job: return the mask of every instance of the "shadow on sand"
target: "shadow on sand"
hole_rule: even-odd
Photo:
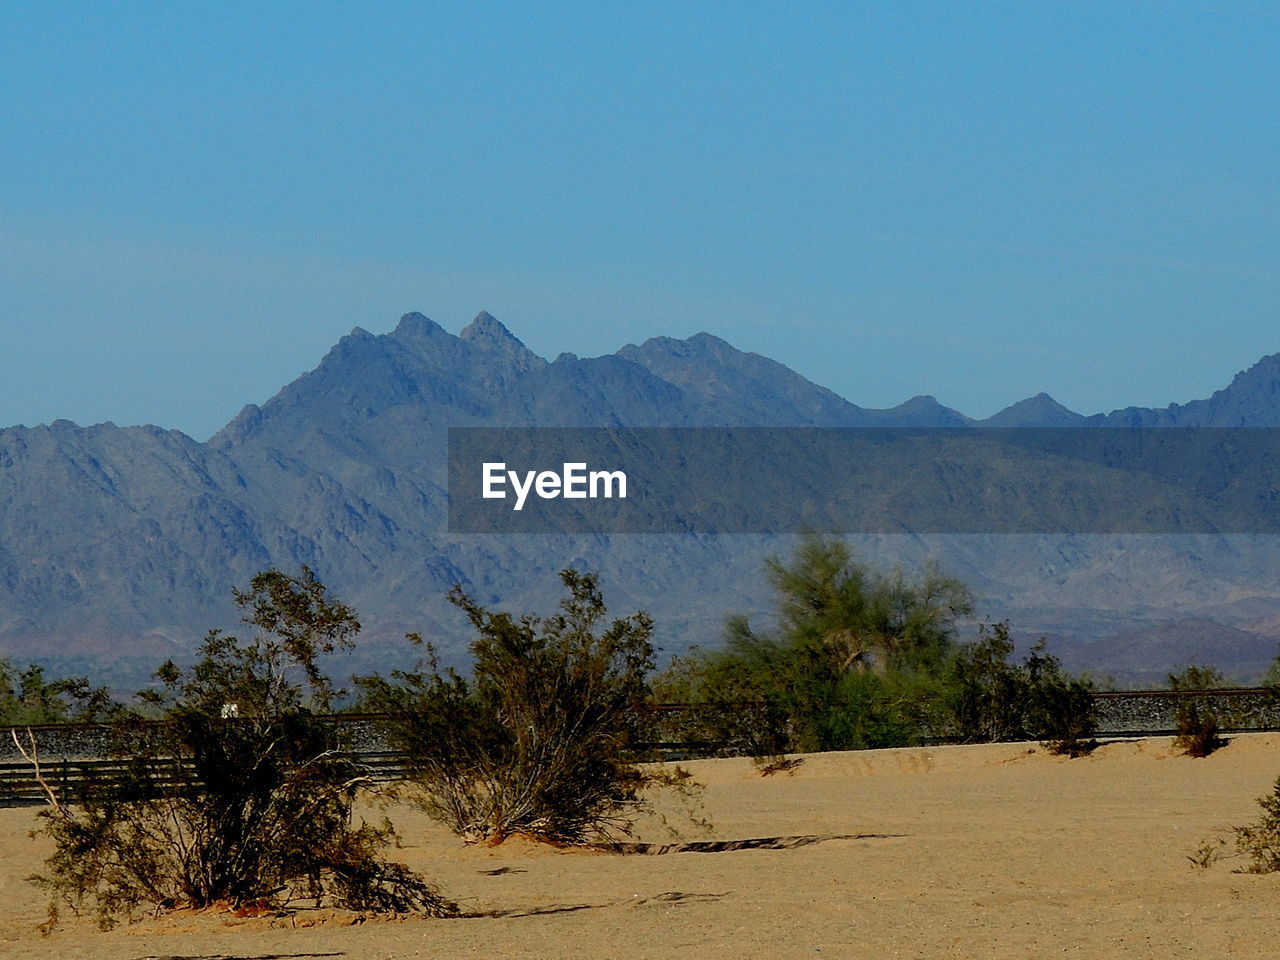
[[[635,896],[594,904],[548,905],[546,906],[477,912],[464,915],[473,918],[511,918],[532,917],[622,906],[637,907],[660,904],[677,904],[707,902],[717,902],[728,896],[728,892],[722,893],[688,893],[676,891],[669,891],[646,897]]]
[[[744,850],[778,850],[793,849],[818,843],[836,840],[855,840],[886,839],[904,836],[899,834],[855,834],[851,835],[803,835],[716,841],[692,841],[661,844],[633,842],[616,842],[597,845],[597,849],[623,854],[660,855],[674,853],[717,853]]]
[[[742,850],[787,850],[833,840],[856,840],[887,839],[905,836],[901,834],[852,834],[848,835],[801,835],[717,841],[693,841],[664,844],[620,842],[595,845],[598,850],[624,854],[657,855],[672,853],[715,853]],[[470,918],[513,918],[541,916],[615,907],[717,902],[730,895],[730,890],[723,893],[691,893],[672,891],[645,897],[635,896],[592,904],[553,904],[544,906],[474,912],[463,915]],[[504,868],[482,873],[498,875],[508,871]]]

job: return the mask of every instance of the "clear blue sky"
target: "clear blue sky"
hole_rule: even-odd
[[[781,4],[189,3],[0,3],[0,424],[75,421],[155,422],[205,438],[249,401],[264,401],[355,325],[385,333],[405,311],[420,310],[455,331],[484,308],[540,353],[595,355],[650,336],[710,332],[779,360],[863,406],[888,406],[922,392],[978,417],[1043,389],[1082,413],[1201,397],[1280,344],[1280,21],[1273,3],[990,2]]]

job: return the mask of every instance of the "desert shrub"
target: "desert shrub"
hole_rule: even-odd
[[[605,623],[606,609],[596,575],[569,569],[560,574],[567,591],[557,614],[546,618],[488,611],[456,586],[449,598],[466,613],[477,635],[470,648],[474,659],[470,678],[440,668],[431,649],[416,671],[359,679],[367,708],[388,714],[388,738],[408,755],[423,807],[467,840],[497,843],[515,834],[556,843],[577,844],[628,832],[649,788],[661,786],[688,787],[687,774],[641,768],[631,755],[639,714],[636,708],[648,697],[647,674],[652,669],[651,620],[644,612]]]
[[[1280,655],[1271,663],[1261,677],[1259,681],[1259,686],[1264,687],[1273,698],[1280,696]]]
[[[806,703],[810,724],[799,728],[806,738],[797,740],[807,749],[826,750],[872,749],[918,745],[937,727],[937,700],[940,691],[939,678],[932,670],[886,669],[882,671],[852,670],[832,681],[830,698]]]
[[[1271,793],[1258,798],[1257,802],[1262,808],[1262,816],[1256,822],[1231,829],[1234,851],[1230,846],[1229,837],[1219,835],[1204,842],[1187,858],[1195,866],[1205,870],[1222,859],[1245,858],[1247,863],[1242,872],[1261,874],[1280,872],[1280,778],[1273,785]]]
[[[1257,822],[1234,829],[1237,852],[1249,859],[1247,871],[1253,873],[1268,873],[1280,871],[1280,779],[1277,779],[1270,794],[1257,798],[1264,814]]]
[[[1027,730],[1031,736],[1040,739],[1051,753],[1076,758],[1087,754],[1097,747],[1097,714],[1094,683],[1086,677],[1071,677],[1063,671],[1060,661],[1045,651],[1045,642],[1042,638],[1033,647],[1023,665],[1030,690]]]
[[[958,646],[954,641],[954,621],[972,608],[963,585],[930,569],[914,581],[897,572],[887,575],[854,561],[843,542],[807,537],[789,562],[770,560],[767,570],[777,596],[777,628],[773,633],[755,631],[744,616],[728,618],[724,647],[678,659],[655,683],[663,695],[703,708],[690,714],[698,725],[685,731],[690,739],[717,739],[729,745],[751,744],[750,752],[766,765],[789,751],[814,751],[909,746],[945,734],[970,742],[1041,738],[1052,751],[1077,756],[1093,748],[1096,723],[1092,684],[1085,678],[1068,676],[1041,640],[1021,663],[1010,662],[1014,649],[1007,624],[980,625],[978,640]],[[757,715],[713,710],[716,703],[763,703]],[[744,724],[755,724],[754,736],[743,736]]]
[[[1227,742],[1221,735],[1222,719],[1212,697],[1205,694],[1224,685],[1224,676],[1215,668],[1192,664],[1168,676],[1169,687],[1176,693],[1181,694],[1177,699],[1175,708],[1176,748],[1190,757],[1206,757]]]
[[[1096,713],[1091,682],[1065,675],[1059,660],[1046,652],[1043,639],[1035,644],[1021,665],[1009,660],[1015,649],[1006,622],[979,626],[979,639],[962,646],[953,659],[946,698],[955,735],[967,742],[1041,739],[1051,752],[1077,757],[1088,752],[1095,746]]]
[[[1009,659],[1015,649],[1006,622],[990,625],[980,624],[978,639],[961,647],[954,659],[948,699],[956,733],[964,742],[990,742],[1024,739],[1027,713],[1030,707],[1030,692],[1024,675]]]
[[[134,916],[141,907],[282,906],[301,897],[362,910],[448,914],[455,908],[419,876],[381,856],[394,837],[389,824],[355,823],[351,809],[359,791],[371,786],[368,775],[336,742],[333,725],[319,722],[313,712],[330,706],[335,692],[319,658],[349,646],[360,626],[351,610],[330,597],[306,568],[298,579],[273,570],[255,576],[249,591],[234,594],[255,634],[248,642],[212,630],[202,644],[199,661],[187,671],[167,662],[156,674],[157,685],[143,694],[164,716],[159,724],[121,718],[114,726],[118,754],[126,761],[122,776],[90,784],[78,807],[67,806],[51,789],[40,829],[57,847],[36,879],[51,895],[51,922],[62,905],[82,913],[91,903],[102,926]]]
[[[787,751],[813,751],[908,745],[920,741],[934,725],[941,664],[945,663],[955,618],[971,609],[964,586],[932,570],[913,581],[899,572],[885,574],[855,560],[844,542],[807,536],[789,560],[773,558],[765,568],[776,597],[776,628],[760,632],[742,615],[728,618],[722,649],[698,652],[678,665],[682,700],[703,706],[703,716],[719,719],[720,727],[696,731],[730,745],[742,744],[767,767]],[[713,705],[734,702],[763,704],[754,714],[715,713]],[[670,670],[658,681],[672,689]],[[744,736],[743,724],[755,727]]]
[[[94,721],[108,716],[116,706],[105,688],[94,687],[83,677],[49,680],[43,667],[32,663],[20,671],[6,658],[0,658],[0,726],[36,725],[72,721]]]
[[[770,639],[732,639],[726,651],[690,656],[662,673],[654,682],[662,700],[683,705],[665,725],[661,739],[714,744],[719,755],[748,756],[764,772],[787,768],[787,753],[899,745],[910,741],[915,728],[887,691],[897,679],[857,669],[839,675],[826,669],[823,661],[775,646]],[[683,675],[674,684],[672,673],[678,668]]]
[[[1280,655],[1277,655],[1268,667],[1259,680],[1259,686],[1264,689],[1268,703],[1267,710],[1272,713],[1280,708]]]

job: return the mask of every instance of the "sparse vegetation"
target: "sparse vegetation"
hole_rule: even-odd
[[[1206,757],[1227,742],[1221,735],[1222,719],[1213,698],[1204,694],[1224,685],[1224,678],[1219,671],[1211,667],[1192,664],[1168,676],[1169,687],[1176,693],[1182,694],[1176,704],[1175,723],[1177,734],[1174,746],[1186,755],[1193,757]]]
[[[1234,829],[1237,852],[1248,859],[1247,873],[1265,873],[1280,872],[1280,779],[1278,777],[1270,794],[1257,798],[1264,814],[1257,822]]]
[[[668,786],[687,792],[692,786],[683,771],[666,772],[638,767],[631,751],[638,719],[637,707],[648,698],[647,673],[652,669],[651,620],[644,612],[605,623],[606,609],[596,575],[570,570],[560,573],[567,593],[557,614],[547,618],[488,611],[457,587],[449,597],[465,612],[477,634],[471,646],[474,661],[470,678],[440,668],[430,647],[418,671],[360,679],[368,708],[388,713],[390,739],[410,757],[423,808],[468,840],[498,843],[515,834],[553,843],[577,844],[628,833],[649,789]]]
[[[1021,665],[1010,662],[1014,649],[1007,622],[979,626],[979,639],[961,647],[952,662],[948,691],[948,703],[954,728],[966,742],[1029,739],[1041,739],[1052,753],[1078,757],[1094,749],[1096,724],[1092,684],[1085,679],[1066,676],[1057,658],[1047,653],[1043,639],[1034,645]]]
[[[103,927],[136,915],[140,908],[205,907],[216,904],[277,908],[301,898],[367,911],[448,914],[456,909],[417,874],[381,856],[394,837],[389,824],[355,823],[351,808],[358,792],[371,786],[365,771],[338,747],[331,726],[317,722],[314,711],[330,707],[335,692],[320,658],[350,645],[360,626],[351,610],[329,596],[306,568],[296,579],[273,569],[254,577],[249,591],[234,595],[255,635],[246,642],[213,630],[204,641],[199,662],[188,671],[166,662],[146,696],[165,718],[160,725],[121,719],[114,726],[120,753],[129,761],[122,779],[90,785],[80,805],[71,808],[51,788],[40,830],[57,845],[42,874],[33,878],[51,894],[50,923],[56,921],[60,906],[80,912],[91,906]]]
[[[954,658],[950,688],[948,692],[948,708],[957,734],[966,742],[994,742],[1004,740],[1023,739],[1030,698],[1026,677],[1009,659],[1015,649],[1006,622],[979,626],[979,639],[963,646]]]
[[[1272,792],[1256,799],[1263,812],[1259,820],[1249,824],[1232,828],[1230,838],[1220,835],[1203,842],[1188,858],[1193,865],[1205,870],[1224,859],[1245,858],[1248,864],[1238,872],[1261,874],[1280,872],[1280,777],[1273,783]]]

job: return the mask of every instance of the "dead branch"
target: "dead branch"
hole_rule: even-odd
[[[32,766],[35,778],[45,794],[50,805],[56,813],[65,818],[69,815],[58,799],[57,792],[44,778],[40,765],[38,747],[33,731],[27,726],[26,733],[29,745],[29,750],[23,746],[18,736],[16,728],[11,728],[11,736],[16,748],[26,761]]]

